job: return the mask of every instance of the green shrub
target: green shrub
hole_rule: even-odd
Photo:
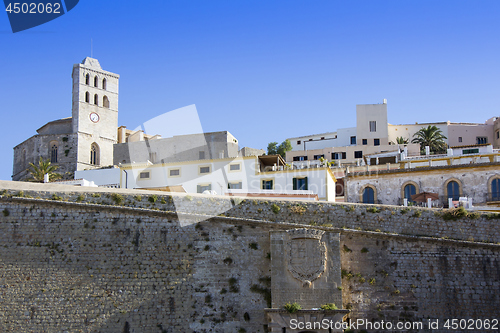
[[[401,214],[407,214],[405,213],[409,212],[410,209],[408,208],[404,208],[400,210]]]
[[[271,207],[272,212],[276,214],[278,214],[281,208],[277,205],[276,204],[272,204]]]
[[[463,217],[467,216],[467,212],[464,207],[460,207],[453,209],[453,208],[446,211],[442,214],[442,218],[445,220],[456,220]]]
[[[10,213],[8,209],[6,207],[3,211],[3,215],[6,217],[10,215]]]
[[[320,308],[323,310],[336,310],[339,308],[333,303],[329,303],[322,305]]]
[[[51,199],[53,200],[62,201],[63,199],[62,197],[58,196],[54,193],[55,194],[53,194]]]
[[[418,210],[417,211],[416,210],[412,216],[413,217],[421,217],[422,213],[422,211]]]
[[[143,201],[142,200],[142,196],[140,195],[138,195],[134,197],[135,200],[139,202]]]
[[[124,201],[124,197],[121,194],[117,193],[113,193],[111,196],[111,197],[115,204],[119,205]]]
[[[258,249],[258,244],[256,243],[250,243],[249,246],[251,249],[256,250]]]
[[[297,303],[295,302],[293,303],[286,303],[283,307],[286,311],[290,313],[294,313],[303,308]]]
[[[157,195],[151,195],[150,197],[149,195],[148,201],[154,204],[157,200],[158,199]]]
[[[236,278],[232,277],[228,280],[229,284],[229,291],[235,293],[239,292],[238,280]]]
[[[101,194],[99,193],[94,193],[93,192],[92,197],[97,198],[101,197]]]
[[[343,250],[343,251],[347,253],[352,252],[351,248],[350,250],[344,243]]]
[[[378,213],[381,211],[375,207],[370,207],[366,209],[368,213],[369,212],[374,213]]]
[[[76,201],[78,202],[82,202],[85,198],[81,193],[77,198]]]
[[[228,265],[232,263],[233,262],[232,258],[228,257],[223,260],[224,264],[227,264]]]
[[[370,251],[365,247],[361,249],[361,253],[366,253]]]

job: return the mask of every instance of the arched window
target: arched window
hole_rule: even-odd
[[[50,145],[50,162],[53,163],[57,163],[58,161],[58,146],[57,142],[51,142]]]
[[[459,184],[455,181],[451,180],[453,181],[448,182],[447,187],[447,197],[450,198],[451,198],[456,201],[459,200],[460,194],[460,189]]]
[[[491,200],[494,201],[500,201],[500,178],[494,178],[491,182]]]
[[[376,199],[376,194],[375,189],[371,186],[366,186],[362,191],[361,198],[361,202],[363,203],[370,204],[374,204]]]
[[[94,103],[95,105],[99,105],[98,102],[98,96],[96,93],[94,96]]]
[[[95,143],[94,142],[91,146],[90,153],[90,164],[95,165],[99,165],[99,146]]]
[[[85,102],[89,103],[90,101],[90,96],[89,92],[86,92],[85,95]]]
[[[412,196],[416,194],[416,186],[413,184],[406,184],[408,185],[404,186],[404,198],[408,200],[408,202],[413,202],[412,197]]]
[[[86,86],[87,85],[91,84],[90,83],[90,78],[89,74],[86,74],[85,79]]]
[[[98,87],[98,78],[96,75],[94,78],[94,87]]]
[[[104,96],[103,99],[103,106],[107,108],[109,108],[109,100],[107,96]]]
[[[107,82],[105,78],[103,78],[102,83],[102,89],[106,90],[107,88],[106,82],[107,84]]]

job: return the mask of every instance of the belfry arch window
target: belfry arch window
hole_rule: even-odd
[[[53,163],[57,163],[58,161],[58,146],[57,142],[51,142],[50,145],[50,162]]]
[[[85,102],[89,103],[90,101],[90,96],[89,92],[86,92],[85,95]]]
[[[403,189],[403,198],[407,199],[409,203],[410,202],[413,202],[412,197],[413,196],[416,194],[417,194],[417,189],[416,185],[412,183],[409,183],[405,185]]]
[[[94,87],[98,87],[98,78],[96,75],[94,78]]]
[[[109,100],[107,96],[103,96],[103,105],[105,108],[109,108]]]
[[[99,105],[98,102],[98,96],[96,93],[94,96],[94,103],[95,105]]]
[[[107,82],[105,78],[103,78],[102,83],[102,89],[106,90],[107,88]]]
[[[85,77],[85,84],[88,85],[90,84],[90,78],[89,74],[86,74]]]
[[[91,146],[90,153],[90,164],[93,165],[99,165],[99,146],[95,143],[94,142]]]

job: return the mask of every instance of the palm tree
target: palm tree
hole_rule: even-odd
[[[448,138],[442,134],[442,131],[434,125],[429,125],[427,128],[423,127],[413,135],[412,143],[419,143],[421,151],[424,151],[425,146],[429,146],[431,151],[435,153],[439,153],[444,152],[447,146],[444,140]]]
[[[396,143],[399,144],[407,144],[409,143],[409,139],[405,138],[404,138],[401,136],[396,138]]]
[[[58,166],[52,165],[49,159],[45,160],[41,156],[38,165],[36,165],[30,162],[30,169],[28,170],[32,177],[28,179],[28,181],[37,182],[44,182],[44,174],[49,174],[49,181],[53,181],[62,178],[61,174],[55,172],[58,168]]]

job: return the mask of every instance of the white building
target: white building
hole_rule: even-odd
[[[278,198],[293,198],[311,200],[335,201],[335,187],[336,179],[330,168],[317,166],[308,168],[296,169],[288,169],[283,159],[279,156],[250,156],[244,157],[153,164],[149,163],[140,163],[120,165],[120,171],[118,175],[114,169],[91,170],[79,171],[75,174],[75,178],[81,178],[91,181],[100,186],[109,186],[115,183],[119,183],[121,188],[169,190],[173,187],[180,186],[188,193],[215,193],[225,195],[248,196],[260,196]]]
[[[343,164],[359,165],[366,164],[365,155],[385,154],[397,152],[403,148],[397,145],[397,139],[401,137],[409,142],[413,139],[413,135],[421,129],[430,125],[438,127],[446,138],[445,143],[449,146],[474,145],[491,143],[496,148],[500,148],[500,117],[493,117],[482,124],[478,123],[454,123],[449,121],[445,122],[393,125],[388,123],[387,110],[387,100],[380,104],[356,105],[356,127],[338,129],[336,132],[332,132],[289,138],[292,148],[286,155],[287,162],[324,159],[336,161],[336,165]],[[408,155],[420,155],[420,150],[419,144],[405,144]],[[397,159],[390,162],[398,162]]]

